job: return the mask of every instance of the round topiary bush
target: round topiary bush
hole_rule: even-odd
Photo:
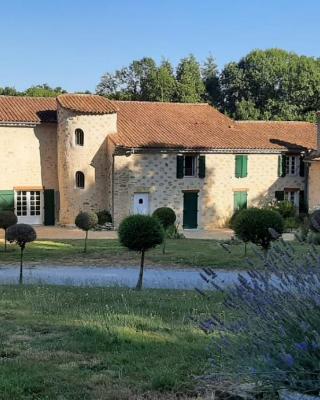
[[[165,253],[165,249],[167,232],[169,228],[173,226],[176,220],[176,215],[173,209],[172,209],[168,207],[162,207],[157,209],[152,213],[153,217],[157,218],[161,224],[165,232],[165,236],[163,242],[163,247],[162,249],[164,255]]]
[[[11,226],[7,230],[7,240],[10,242],[14,242],[18,244],[20,248],[20,272],[19,283],[22,284],[23,268],[23,255],[26,244],[35,240],[36,240],[36,233],[33,227],[29,225],[25,224],[16,224]]]
[[[158,219],[165,230],[167,229],[175,223],[176,219],[176,215],[173,209],[172,209],[168,207],[162,207],[157,209],[153,212],[152,216]]]
[[[11,211],[3,211],[1,212],[0,213],[0,228],[4,229],[5,233],[4,241],[5,245],[5,252],[7,249],[7,228],[8,228],[13,225],[17,224],[17,216]]]
[[[139,277],[136,287],[139,291],[142,287],[144,266],[144,261],[145,251],[155,247],[163,242],[164,236],[164,231],[158,219],[147,215],[133,215],[124,219],[119,226],[118,233],[119,239],[121,244],[131,250],[141,252],[141,259]]]
[[[102,211],[98,211],[96,214],[98,218],[98,224],[101,225],[105,225],[107,223],[112,223],[112,218],[111,213],[107,210],[100,210]]]
[[[316,210],[311,214],[310,219],[310,229],[314,232],[320,232],[320,210]]]
[[[94,228],[95,228],[98,223],[98,218],[96,213],[90,212],[80,212],[77,216],[75,220],[75,223],[78,228],[86,232],[85,236],[85,240],[84,251],[85,253],[87,251],[87,247],[88,231]]]
[[[282,216],[276,211],[265,209],[249,208],[239,213],[234,222],[234,230],[237,236],[245,242],[251,242],[262,247],[265,251],[269,249],[271,241],[275,240],[275,238],[271,233],[272,230],[277,232],[278,234],[282,234],[284,229],[284,222]]]

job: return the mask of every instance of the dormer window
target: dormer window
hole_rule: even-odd
[[[85,145],[84,144],[84,133],[82,129],[76,129],[75,132],[75,141],[76,145],[81,146]]]

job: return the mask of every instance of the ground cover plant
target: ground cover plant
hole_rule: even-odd
[[[309,247],[302,258],[298,258],[294,247],[289,243],[281,241],[273,246],[266,257],[261,256],[266,268],[258,270],[254,268],[246,275],[241,275],[236,286],[225,290],[219,289],[225,295],[224,302],[225,311],[223,318],[215,313],[201,324],[202,328],[213,335],[210,372],[202,379],[205,384],[221,392],[235,393],[241,385],[250,383],[254,386],[246,385],[255,393],[264,393],[276,399],[278,390],[285,389],[301,393],[318,395],[320,391],[320,252],[316,246]],[[208,268],[203,271],[203,277],[209,284],[217,288],[214,271]]]
[[[191,267],[203,267],[208,266],[216,268],[235,270],[240,270],[253,268],[246,263],[247,257],[254,261],[256,267],[262,267],[262,262],[255,252],[256,246],[249,243],[247,247],[247,256],[243,253],[243,243],[236,240],[223,241],[192,239],[167,239],[166,253],[164,256],[160,247],[149,250],[146,254],[145,261],[148,266],[173,266],[178,268]],[[42,264],[59,265],[122,266],[139,266],[140,258],[139,253],[129,251],[115,239],[101,240],[88,239],[88,248],[87,253],[83,253],[83,240],[39,240],[29,244],[24,256],[25,261],[30,265]],[[0,265],[16,264],[19,256],[19,247],[9,244],[10,252],[0,252]],[[302,256],[311,247],[309,243],[292,242],[298,257]],[[227,253],[222,246],[227,247],[231,253]]]
[[[208,314],[208,302],[194,292],[155,290],[136,291],[117,288],[85,288],[30,286],[0,286],[0,322],[1,326],[0,355],[0,396],[2,400],[59,399],[73,400],[102,399],[124,400],[139,399],[158,399],[195,398],[195,376],[203,374],[207,367],[206,350],[209,339],[192,321],[195,316]],[[215,307],[221,307],[221,296],[216,293]]]

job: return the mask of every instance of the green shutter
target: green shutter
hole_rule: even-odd
[[[247,208],[247,192],[241,191],[237,192],[234,192],[234,210],[238,210]]]
[[[242,156],[240,155],[236,155],[235,158],[235,177],[239,178],[241,177],[242,169]]]
[[[275,197],[277,201],[284,201],[284,191],[275,191]]]
[[[53,189],[48,189],[44,190],[44,225],[55,225],[55,193]]]
[[[177,179],[182,179],[184,176],[184,156],[180,155],[178,155],[177,158],[177,166],[176,175]]]
[[[200,155],[199,158],[199,178],[205,178],[205,157],[204,155]]]
[[[299,193],[299,213],[306,213],[307,211],[306,201],[304,192],[302,189]]]
[[[14,191],[12,190],[1,190],[0,193],[0,211],[13,211],[14,213]]]
[[[304,177],[305,175],[305,164],[303,160],[303,158],[301,155],[300,158],[299,173],[300,177]]]
[[[236,155],[235,158],[235,177],[240,178],[246,177],[248,174],[248,156],[246,155]]]
[[[284,155],[279,155],[278,160],[278,175],[279,177],[283,177],[286,176],[286,156]]]

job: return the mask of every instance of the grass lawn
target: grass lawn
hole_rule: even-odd
[[[194,377],[203,372],[207,365],[206,347],[210,339],[191,322],[190,317],[205,317],[209,311],[207,301],[193,292],[154,290],[146,290],[139,292],[123,289],[81,288],[33,286],[20,287],[14,286],[0,286],[0,399],[98,399],[119,400],[144,398],[149,399],[173,399],[177,393],[192,397],[195,385]],[[221,307],[219,294],[215,294],[216,298],[213,306],[210,301],[210,312]]]
[[[139,254],[134,252],[130,252],[121,246],[117,240],[89,240],[87,254],[83,253],[83,240],[56,240],[54,241],[38,241],[28,245],[25,251],[25,262],[39,263],[41,264],[46,263],[68,265],[108,265],[112,266],[123,265],[129,266],[139,264]],[[177,240],[168,240],[166,254],[162,255],[162,248],[158,247],[146,253],[146,265],[178,266],[210,266],[218,268],[235,269],[248,269],[248,264],[245,262],[247,257],[259,263],[259,258],[254,251],[254,245],[248,245],[247,256],[244,256],[244,244],[233,244],[229,246],[231,253],[226,252],[221,246],[221,242],[214,240],[184,239]],[[0,249],[0,264],[13,263],[18,263],[19,257],[19,248],[15,245],[9,245],[9,249],[7,253],[3,253],[3,244]],[[293,242],[293,246],[297,248],[297,254],[304,254],[307,250],[309,245]]]

